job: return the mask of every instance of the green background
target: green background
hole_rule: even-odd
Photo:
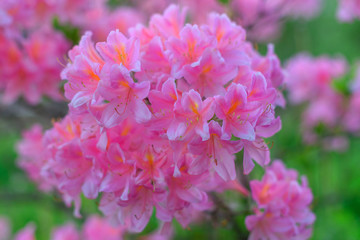
[[[360,179],[359,174],[360,138],[350,137],[350,144],[349,149],[346,153],[328,152],[316,146],[307,146],[302,143],[301,136],[300,119],[302,107],[296,107],[288,105],[284,110],[278,109],[278,114],[282,117],[283,129],[269,141],[274,143],[271,153],[273,159],[282,159],[289,168],[295,168],[302,175],[306,175],[314,194],[314,200],[312,206],[317,218],[314,227],[313,239],[342,239],[353,240],[360,239]],[[19,127],[14,125],[7,119],[0,119],[0,216],[6,216],[12,221],[13,233],[24,227],[27,223],[32,222],[37,226],[36,234],[39,240],[49,239],[51,229],[68,221],[73,221],[79,225],[85,220],[73,218],[71,209],[66,208],[55,194],[44,194],[38,191],[35,185],[30,182],[22,171],[15,164],[16,154],[13,147],[20,137],[20,130],[25,126],[30,126],[34,120],[29,121]],[[360,56],[360,22],[356,21],[352,23],[339,23],[335,17],[336,13],[337,1],[333,0],[325,0],[321,14],[311,21],[297,20],[288,21],[285,25],[282,35],[275,43],[276,51],[283,63],[298,52],[307,51],[316,56],[323,55],[335,56],[342,55],[353,65]],[[176,223],[175,239],[238,239],[233,226],[222,220],[220,215],[216,224],[207,221],[193,225],[188,229],[183,229]],[[96,201],[89,201],[84,199],[82,210],[84,216],[97,212],[96,207]],[[235,219],[240,230],[247,234],[244,225],[244,215],[237,215]],[[224,198],[226,202],[235,200],[246,204],[246,200],[240,198],[228,192]],[[250,176],[252,178],[260,178],[264,171],[258,165]],[[155,228],[157,224],[153,217],[145,232],[149,232]],[[76,30],[69,30],[68,35],[78,34]],[[260,51],[264,52],[266,45],[259,45]],[[137,239],[136,235],[128,238]]]

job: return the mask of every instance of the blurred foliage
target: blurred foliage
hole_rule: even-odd
[[[219,3],[224,4],[230,4],[228,3],[232,0],[218,0]]]
[[[314,229],[313,239],[320,239],[333,240],[342,239],[353,240],[360,239],[360,178],[358,177],[360,152],[360,138],[350,137],[350,147],[346,153],[326,152],[318,146],[307,146],[302,143],[300,126],[301,108],[288,105],[285,109],[279,109],[278,113],[282,118],[283,127],[281,131],[269,140],[274,145],[271,151],[272,159],[282,159],[288,167],[297,169],[300,174],[307,176],[314,195],[313,209],[317,217]],[[21,170],[17,168],[15,161],[16,157],[14,147],[20,136],[18,131],[0,133],[0,215],[8,216],[12,223],[13,231],[17,231],[31,221],[37,225],[37,237],[41,240],[49,239],[51,229],[68,221],[72,221],[79,225],[85,220],[72,218],[72,209],[66,208],[59,198],[53,193],[47,194],[40,193]],[[337,0],[325,0],[322,15],[310,21],[300,20],[294,20],[286,23],[282,35],[279,40],[275,42],[276,51],[283,63],[298,52],[306,51],[316,56],[325,55],[335,56],[342,55],[353,64],[360,58],[360,21],[349,24],[339,23],[335,17]],[[237,239],[234,228],[220,217],[219,223],[215,226],[206,221],[191,226],[187,229],[183,229],[179,224],[175,223],[176,235],[175,239]],[[78,29],[65,25],[60,25],[56,18],[53,25],[75,43],[79,41],[80,35]],[[97,201],[83,199],[82,215],[86,216],[97,212]],[[347,93],[349,82],[353,73],[334,83],[334,88],[342,92]],[[153,213],[150,223],[141,235],[151,232],[157,227],[157,222]],[[250,175],[251,179],[258,179],[262,177],[264,170],[258,165]],[[242,199],[237,195],[226,193],[224,199],[229,202],[235,199],[239,202],[246,203],[247,199]],[[237,215],[236,221],[240,230],[245,232],[244,215]],[[259,44],[260,52],[266,52],[266,44]],[[110,4],[117,5],[120,0],[111,0]],[[130,239],[138,238],[130,235]],[[236,163],[241,166],[241,160]]]
[[[58,18],[55,17],[53,20],[53,27],[57,30],[63,33],[68,40],[73,44],[77,44],[79,42],[80,38],[80,32],[78,28],[73,26],[69,24],[60,23]]]

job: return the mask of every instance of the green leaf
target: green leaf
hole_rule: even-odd
[[[222,4],[226,5],[229,4],[230,0],[218,0],[219,3]]]

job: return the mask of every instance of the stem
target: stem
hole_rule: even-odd
[[[224,202],[219,196],[214,193],[211,193],[210,195],[213,201],[216,206],[215,210],[209,213],[214,223],[218,222],[219,218],[219,215],[223,215],[225,219],[229,222],[235,232],[237,236],[237,239],[242,240],[242,239],[246,240],[248,238],[248,234],[246,232],[242,231],[238,224],[237,223],[236,219],[236,215]]]

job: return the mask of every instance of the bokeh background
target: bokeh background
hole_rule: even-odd
[[[349,149],[344,153],[325,151],[321,147],[304,145],[301,136],[300,118],[303,107],[289,105],[284,109],[279,109],[278,114],[282,117],[283,129],[268,141],[273,145],[271,152],[272,159],[282,159],[288,167],[297,169],[301,175],[307,176],[314,195],[314,200],[312,206],[317,218],[312,239],[360,239],[360,137],[349,136]],[[51,117],[61,117],[66,109],[66,104],[55,104],[46,99],[41,105],[29,111],[20,102],[9,107],[0,106],[0,216],[6,216],[11,220],[13,232],[22,228],[29,222],[35,223],[37,227],[36,233],[39,240],[48,239],[52,228],[70,221],[81,224],[85,219],[73,219],[72,210],[65,207],[60,198],[56,194],[48,195],[39,192],[36,187],[16,165],[16,155],[14,147],[21,136],[21,131],[36,122],[40,122],[43,126],[49,126]],[[352,23],[340,23],[336,18],[337,0],[325,0],[321,14],[310,21],[294,20],[287,22],[279,39],[274,41],[276,51],[283,64],[291,57],[300,52],[306,51],[315,56],[325,55],[334,56],[344,56],[350,63],[354,63],[360,59],[360,22],[356,21]],[[177,223],[175,239],[237,239],[234,227],[221,221],[221,216],[217,224],[206,222],[193,225],[188,229],[182,229]],[[83,199],[82,215],[86,216],[97,212],[96,202]],[[235,216],[239,230],[246,231],[244,220],[245,216]],[[251,178],[260,178],[264,171],[258,165],[251,174]],[[143,234],[147,233],[156,228],[156,222],[153,218]],[[259,44],[259,49],[263,54],[266,50],[266,45]],[[245,198],[238,201],[247,201]]]

